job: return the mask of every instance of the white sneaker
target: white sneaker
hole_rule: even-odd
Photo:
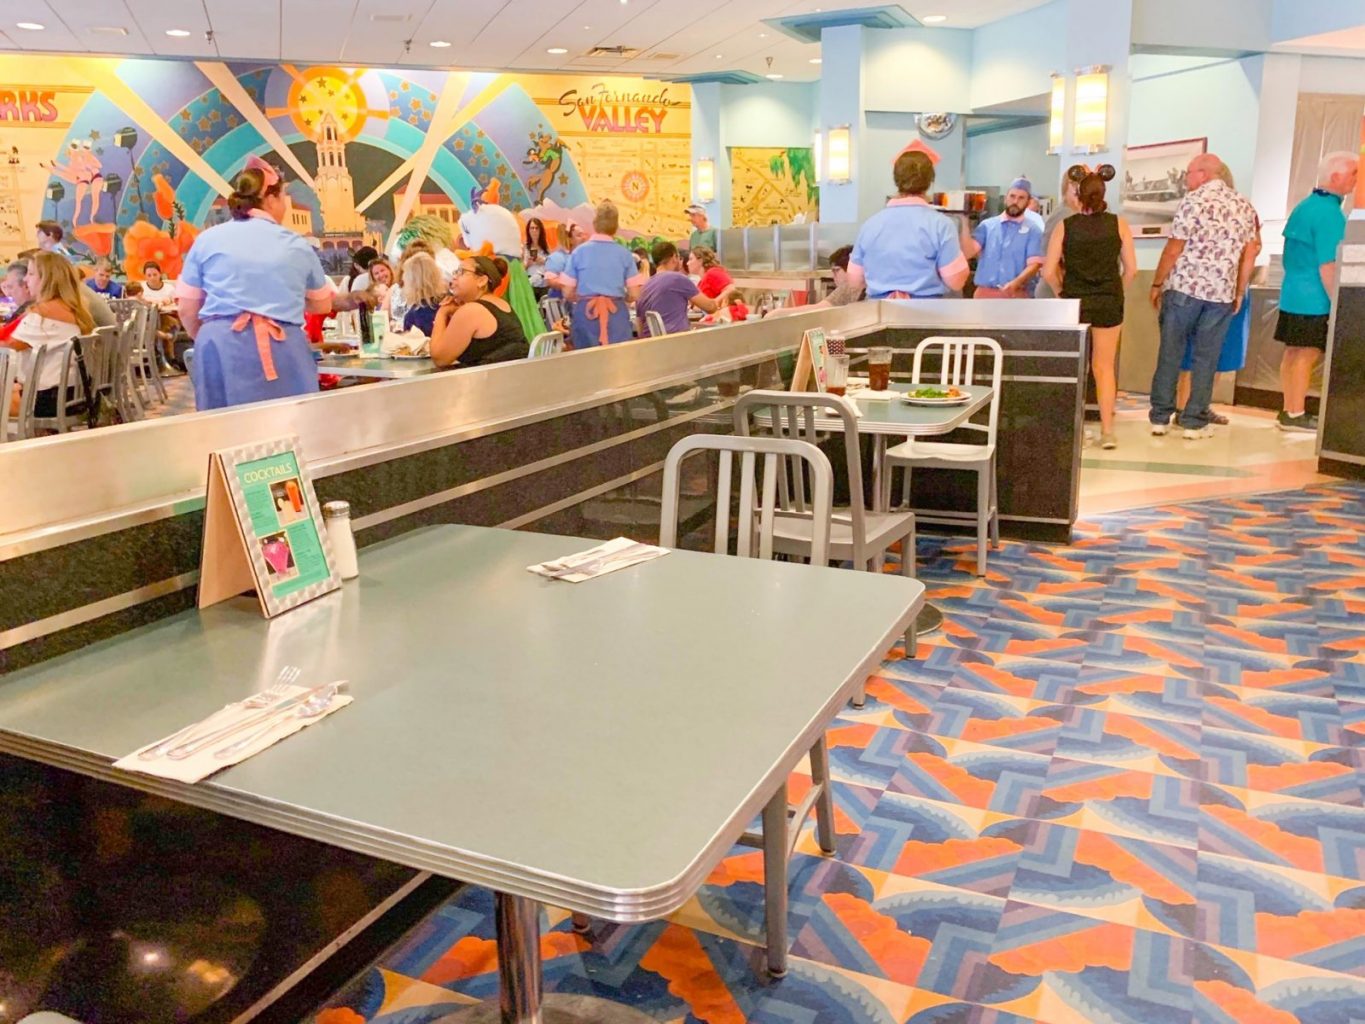
[[[1150,429],[1150,431],[1153,436],[1164,436],[1168,433],[1169,427],[1165,424],[1160,424],[1152,423]]]
[[[1215,433],[1212,425],[1207,425],[1201,428],[1184,430],[1182,436],[1184,440],[1194,440],[1213,437]]]

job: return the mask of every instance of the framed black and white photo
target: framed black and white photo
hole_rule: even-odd
[[[1189,164],[1194,158],[1207,152],[1208,141],[1206,137],[1126,148],[1123,180],[1121,186],[1123,211],[1137,237],[1168,237],[1176,209],[1187,192],[1186,173]]]

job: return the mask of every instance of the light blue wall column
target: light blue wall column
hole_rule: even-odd
[[[729,227],[731,219],[730,180],[731,176],[728,153],[724,136],[723,86],[718,83],[709,82],[692,84],[691,128],[692,138],[691,199],[696,200],[696,165],[702,158],[712,158],[715,162],[715,196],[711,202],[702,204],[707,210],[711,225],[717,228]]]
[[[855,223],[861,220],[859,206],[859,181],[867,163],[864,73],[864,41],[867,30],[859,26],[838,26],[822,30],[822,60],[818,107],[819,113],[817,128],[823,133],[826,146],[829,127],[848,124],[851,128],[852,180],[845,184],[831,184],[827,179],[820,182],[820,220],[826,223]],[[827,160],[822,159],[822,175],[828,175]]]
[[[1090,155],[1073,153],[1074,134],[1072,121],[1068,119],[1061,162],[1063,171],[1074,163],[1082,162],[1095,166],[1107,163],[1115,167],[1118,174],[1107,190],[1111,209],[1121,207],[1119,184],[1123,180],[1124,150],[1128,134],[1131,79],[1129,63],[1132,40],[1134,0],[1107,0],[1101,5],[1089,0],[1067,0],[1067,72],[1074,93],[1074,73],[1076,69],[1096,65],[1109,65],[1109,104],[1107,146],[1104,151]]]

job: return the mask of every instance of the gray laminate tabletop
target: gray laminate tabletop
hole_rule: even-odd
[[[430,358],[399,358],[372,356],[327,355],[317,362],[317,372],[362,378],[389,379],[404,379],[427,375],[440,371]]]
[[[859,398],[857,391],[849,395],[857,405],[862,415],[858,423],[858,431],[865,434],[922,437],[950,433],[991,401],[993,391],[989,386],[968,385],[961,388],[971,396],[969,400],[959,405],[926,406],[914,405],[900,399],[871,401]],[[930,381],[919,385],[892,383],[890,390],[904,394],[917,387],[934,386]],[[836,421],[817,420],[820,427],[828,429],[836,429],[841,425]]]
[[[683,904],[855,689],[893,646],[923,601],[923,585],[901,577],[680,551],[581,585],[547,580],[527,572],[525,566],[583,549],[594,541],[458,525],[426,528],[363,550],[359,581],[268,622],[246,598],[181,614],[0,679],[0,749],[508,893],[626,922],[661,916]],[[355,703],[266,751],[193,787],[113,770],[111,761],[273,681],[286,663],[303,668],[302,684],[348,678]]]

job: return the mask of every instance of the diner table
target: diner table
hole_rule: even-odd
[[[526,567],[593,546],[585,539],[467,526],[432,526],[372,545],[361,552],[359,579],[270,621],[248,595],[165,619],[6,676],[0,683],[0,750],[486,888],[496,893],[501,1006],[475,1005],[458,1019],[512,1022],[649,1020],[635,1010],[578,996],[541,998],[540,903],[618,922],[640,922],[672,914],[692,896],[758,813],[764,816],[769,907],[774,907],[769,964],[786,962],[787,777],[901,635],[923,602],[924,587],[910,578],[680,551],[576,585],[540,577]],[[354,703],[241,763],[194,785],[114,769],[114,760],[271,684],[286,664],[302,669],[301,686],[345,678]]]
[[[857,389],[847,395],[859,409],[858,432],[872,437],[874,441],[873,462],[874,511],[886,511],[881,506],[881,483],[888,438],[941,436],[952,432],[990,403],[994,389],[985,386],[968,385],[961,388],[971,396],[962,404],[929,406],[915,405],[900,399],[872,400],[860,396]],[[916,626],[917,636],[931,632],[941,626],[943,617],[941,610],[926,602],[918,616]],[[842,419],[817,415],[814,423],[819,431],[843,431]],[[927,381],[920,384],[892,383],[889,390],[904,394],[917,387],[931,386],[933,382]]]
[[[373,379],[408,379],[436,373],[440,370],[430,358],[402,358],[379,356],[334,354],[323,356],[317,363],[318,373]]]

